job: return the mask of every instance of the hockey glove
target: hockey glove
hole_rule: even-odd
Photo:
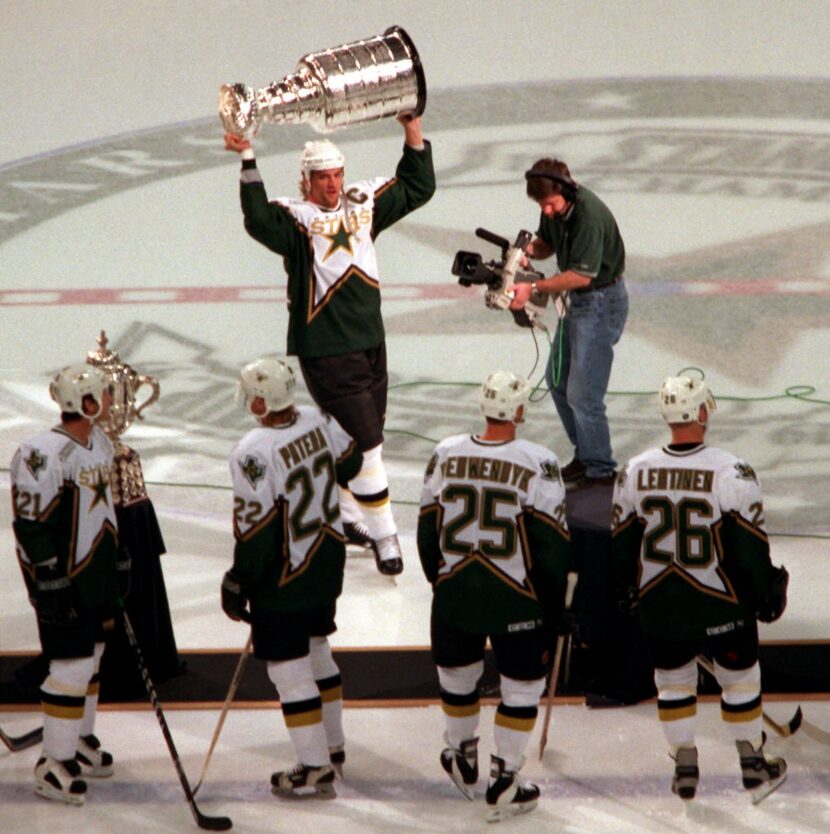
[[[221,589],[221,602],[223,610],[231,620],[238,621],[250,622],[250,613],[247,608],[248,599],[241,582],[232,569],[224,574]]]
[[[773,569],[767,593],[758,603],[757,618],[760,622],[769,623],[779,619],[784,612],[787,602],[787,592],[789,577],[787,570],[783,567]]]
[[[125,600],[129,593],[131,585],[131,558],[130,553],[126,546],[121,546],[119,549],[116,564],[116,572],[118,592],[121,601]]]
[[[56,570],[55,559],[48,564],[35,566],[35,609],[39,621],[43,626],[62,628],[71,626],[78,620],[81,601],[77,590],[68,577]]]

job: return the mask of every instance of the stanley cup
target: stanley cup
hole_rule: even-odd
[[[344,127],[407,113],[420,116],[426,104],[426,84],[422,65],[412,40],[402,28],[394,26],[377,36],[306,55],[300,59],[296,72],[257,91],[243,84],[224,85],[220,88],[219,113],[225,131],[250,139],[256,135],[263,123],[307,123],[320,132],[327,132]]]

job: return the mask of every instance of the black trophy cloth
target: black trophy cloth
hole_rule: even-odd
[[[135,633],[150,675],[154,682],[161,682],[183,671],[178,655],[160,557],[165,553],[165,546],[152,501],[146,497],[116,508],[120,543],[128,548],[131,556],[131,579],[129,592],[125,600],[125,608]],[[100,671],[102,702],[132,700],[146,691],[135,657],[124,630],[123,621],[118,615],[113,633],[108,640]]]

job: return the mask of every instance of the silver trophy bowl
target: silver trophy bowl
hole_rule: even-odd
[[[257,91],[241,83],[222,85],[219,97],[219,114],[225,131],[249,139],[254,137],[264,123],[279,124],[291,123],[306,124],[323,133],[353,125],[408,113],[419,116],[423,113],[426,102],[426,82],[420,58],[412,40],[401,27],[393,26],[380,35],[307,55],[300,59],[296,72]]]

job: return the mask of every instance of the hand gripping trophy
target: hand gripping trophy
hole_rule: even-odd
[[[88,353],[87,362],[103,370],[112,386],[112,402],[108,419],[98,424],[114,444],[114,465],[111,477],[111,486],[118,524],[120,545],[129,548],[131,559],[131,582],[125,605],[153,680],[163,680],[180,671],[180,667],[160,560],[165,548],[153,505],[147,493],[139,454],[121,441],[121,436],[136,419],[143,419],[143,411],[158,399],[160,391],[159,381],[150,376],[141,375],[121,360],[117,352],[109,350],[106,333],[102,330],[97,340],[99,349]],[[144,685],[134,663],[130,662],[132,653],[119,621],[114,638],[119,644],[117,650],[105,653],[101,676],[103,691],[117,698],[142,693]],[[141,402],[137,402],[138,391],[146,386],[150,392]]]
[[[220,87],[219,112],[225,131],[250,140],[257,134],[263,123],[307,123],[321,133],[408,112],[420,117],[426,105],[426,83],[421,62],[413,42],[402,28],[395,26],[376,36],[306,55],[300,59],[296,72],[257,91],[243,84],[227,84]]]

